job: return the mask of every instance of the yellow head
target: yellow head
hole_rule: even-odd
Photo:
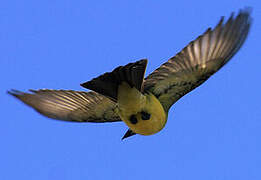
[[[118,97],[119,115],[121,118],[133,132],[143,135],[150,135],[154,134],[158,132],[165,126],[167,119],[166,114],[161,104],[157,98],[153,94],[149,93],[144,95],[135,88],[131,88],[127,83],[123,83],[123,84],[119,86],[118,93]]]

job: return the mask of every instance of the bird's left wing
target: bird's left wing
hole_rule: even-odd
[[[205,33],[193,41],[180,52],[158,68],[145,79],[144,87],[144,91],[152,92],[161,102],[166,112],[168,111],[172,104],[184,95],[200,85],[207,80],[210,76],[216,72],[231,59],[234,54],[238,51],[244,42],[248,34],[251,22],[249,9],[241,10],[238,15],[234,18],[233,13],[225,24],[223,24],[223,17],[218,24],[213,30],[209,28]]]
[[[82,122],[98,122],[96,123],[105,122],[110,122],[121,121],[120,117],[119,117],[115,111],[116,107],[116,103],[105,97],[93,91],[89,92],[85,92],[68,90],[53,90],[43,89],[41,90],[31,90],[30,89],[31,93],[26,93],[15,90],[9,91],[7,92],[33,108],[40,113],[50,118],[67,121]]]

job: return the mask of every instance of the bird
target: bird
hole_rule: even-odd
[[[209,28],[201,35],[191,42],[178,53],[147,76],[148,77],[144,77],[148,59],[143,59],[123,65],[81,84],[82,87],[89,89],[89,91],[59,90],[45,89],[34,90],[30,89],[28,93],[12,89],[6,92],[8,93],[34,109],[41,114],[50,118],[59,120],[75,122],[92,122],[96,123],[117,122],[123,122],[129,127],[122,139],[138,134],[146,136],[156,134],[164,128],[168,118],[169,109],[183,96],[199,86],[215,73],[229,61],[241,47],[248,36],[252,21],[250,7],[239,10],[238,14],[232,13],[226,22],[223,15],[214,28]]]

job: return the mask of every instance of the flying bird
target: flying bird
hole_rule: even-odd
[[[80,122],[92,122],[99,123],[123,121],[129,128],[122,139],[129,137],[136,134],[145,135],[151,135],[156,133],[163,129],[168,119],[168,112],[171,106],[183,96],[199,86],[228,62],[241,47],[245,41],[249,31],[251,23],[250,11],[248,8],[241,10],[235,17],[233,13],[225,23],[223,16],[214,29],[209,28],[195,40],[191,42],[177,54],[159,67],[145,78],[144,76],[148,60],[144,59],[130,63],[124,66],[120,66],[113,70],[80,85],[92,91],[87,92],[68,90],[51,90],[47,89],[31,90],[29,93],[13,90],[7,92],[33,108],[40,113],[50,118],[67,121]]]

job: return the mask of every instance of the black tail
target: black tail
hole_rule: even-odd
[[[142,92],[143,90],[143,83],[145,71],[147,63],[147,59],[143,59],[132,63],[130,63],[124,66],[120,66],[113,70],[112,72],[108,72],[100,76],[82,84],[80,85],[82,86],[89,89],[97,92],[107,97],[108,97],[114,101],[117,101],[118,87],[122,82],[127,82],[131,87],[135,87],[138,90]]]

